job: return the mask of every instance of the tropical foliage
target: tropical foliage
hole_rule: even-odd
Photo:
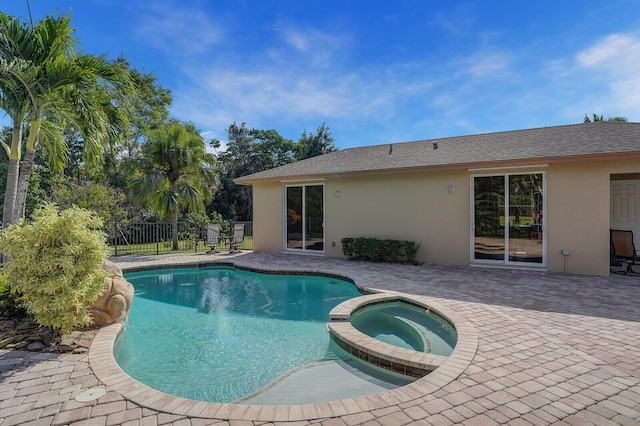
[[[117,138],[128,130],[128,108],[124,94],[131,91],[132,87],[126,69],[116,62],[107,60],[104,56],[78,54],[69,15],[49,16],[35,24],[22,23],[19,19],[0,13],[0,104],[12,119],[13,130],[10,144],[3,144],[9,159],[9,167],[3,207],[3,224],[10,224],[24,215],[29,180],[38,146],[42,143],[51,169],[61,171],[66,162],[68,147],[63,136],[65,126],[72,125],[84,136],[84,159],[89,162],[101,159],[102,148],[109,138]],[[23,141],[23,132],[28,136]],[[23,144],[26,149],[23,159]]]
[[[0,270],[0,316],[12,318],[21,318],[27,315],[26,311],[20,304],[18,300],[19,296],[11,292],[7,282],[7,278],[4,270]]]
[[[171,220],[173,227],[173,249],[178,250],[178,213],[182,210],[192,212],[204,211],[205,203],[212,195],[211,190],[215,184],[215,175],[212,170],[216,159],[207,152],[205,143],[193,127],[177,123],[161,127],[151,133],[149,139],[142,147],[141,169],[145,174],[134,182],[134,197],[138,203],[149,206],[160,219]]]
[[[218,155],[218,167],[220,179],[220,186],[216,192],[213,205],[225,217],[235,220],[252,220],[252,193],[250,187],[242,186],[238,187],[232,182],[235,178],[284,165],[289,163],[336,150],[331,135],[329,127],[324,123],[317,129],[317,133],[308,133],[304,130],[297,143],[281,136],[276,130],[247,129],[245,122],[238,126],[234,121],[228,128],[227,150]],[[215,147],[220,146],[220,141],[215,140],[210,143]]]
[[[28,22],[0,13],[0,107],[13,124],[0,132],[0,141],[6,149],[0,151],[0,194],[4,194],[4,203],[0,206],[5,226],[27,216],[45,202],[56,202],[62,209],[77,206],[95,211],[110,228],[115,221],[165,220],[181,221],[197,215],[203,221],[252,221],[252,187],[234,185],[235,178],[335,150],[329,126],[324,123],[314,132],[302,131],[298,141],[287,139],[273,129],[258,129],[234,122],[227,129],[226,140],[205,140],[193,123],[179,121],[169,115],[172,99],[171,91],[160,86],[155,75],[137,70],[122,55],[113,61],[102,55],[81,54],[80,42],[75,38],[69,15],[48,16],[39,22]],[[226,150],[219,149],[224,143]]]
[[[39,324],[50,327],[56,334],[69,332],[73,327],[87,325],[91,321],[85,307],[89,303],[97,299],[103,288],[107,273],[101,268],[108,254],[105,235],[101,230],[102,222],[93,212],[75,207],[60,211],[55,204],[46,204],[35,211],[31,221],[20,220],[5,231],[0,238],[0,249],[11,259],[4,267],[5,278],[12,294],[19,296],[19,301],[35,318]]]
[[[610,117],[605,120],[603,115],[599,115],[594,113],[592,116],[593,117],[591,120],[585,112],[584,120],[583,118],[583,123],[600,122],[605,122],[603,121],[612,122],[626,122],[629,120],[625,117],[618,116]]]

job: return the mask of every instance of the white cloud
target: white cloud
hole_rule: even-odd
[[[306,52],[309,48],[309,40],[300,33],[295,32],[283,32],[285,40],[288,45],[301,52]]]
[[[388,141],[390,136],[401,140],[469,133],[581,122],[584,113],[597,112],[612,115],[625,115],[627,111],[640,109],[640,63],[633,59],[640,56],[640,39],[632,34],[607,36],[581,52],[521,47],[516,51],[498,45],[492,47],[485,43],[439,61],[412,58],[413,62],[379,64],[374,62],[354,63],[350,45],[353,39],[347,34],[333,33],[281,24],[270,30],[278,33],[270,45],[254,56],[237,59],[232,55],[218,57],[214,63],[184,66],[183,72],[191,89],[174,91],[174,113],[197,122],[213,137],[224,141],[229,123],[245,121],[250,127],[282,129],[288,125],[297,132],[325,121],[334,129],[347,129],[360,140],[345,141],[350,144]],[[282,135],[295,140],[300,133]]]
[[[483,78],[487,77],[492,78],[496,78],[499,74],[508,70],[511,62],[510,56],[503,52],[499,52],[483,52],[476,54],[465,60],[465,72],[470,75],[477,78]]]
[[[579,67],[589,72],[592,79],[597,79],[607,91],[589,88],[600,95],[594,97],[593,102],[605,110],[605,114],[614,115],[623,115],[640,110],[640,60],[640,36],[636,34],[612,34],[602,39],[590,47],[577,54],[576,61]]]
[[[135,31],[142,42],[172,55],[179,56],[187,54],[196,54],[205,52],[213,45],[220,43],[225,37],[221,27],[211,20],[203,9],[191,5],[186,9],[183,4],[175,4],[170,1],[153,1],[143,3],[136,6],[139,17]]]
[[[577,56],[578,65],[588,68],[602,68],[621,73],[636,72],[640,69],[640,62],[637,60],[640,55],[640,38],[625,34],[614,34],[606,37],[594,45],[581,52]]]

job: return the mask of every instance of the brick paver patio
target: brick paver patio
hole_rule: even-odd
[[[148,404],[137,403],[122,396],[145,393],[143,384],[137,389],[126,388],[125,381],[101,380],[108,372],[96,371],[96,360],[90,361],[88,355],[33,353],[18,351],[0,351],[0,425],[205,425],[209,424],[234,425],[296,424],[356,425],[451,424],[488,425],[499,424],[640,425],[640,277],[595,277],[467,267],[383,265],[353,262],[339,259],[253,253],[244,253],[235,256],[194,254],[190,255],[122,257],[114,260],[124,269],[139,266],[233,261],[239,266],[275,270],[314,270],[349,276],[360,286],[427,296],[462,316],[471,324],[477,336],[477,350],[452,380],[442,380],[437,376],[423,388],[429,391],[422,394],[411,390],[312,406],[244,406],[240,416],[236,406],[222,405],[214,412],[207,412],[204,404],[191,401],[187,404],[170,402],[159,410],[156,395],[147,397]],[[99,399],[81,403],[75,398],[88,390],[106,392]],[[99,353],[103,348],[91,346],[91,354]],[[189,412],[194,415],[175,414]]]

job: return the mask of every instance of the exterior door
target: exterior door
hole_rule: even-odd
[[[291,251],[316,252],[324,252],[324,185],[298,185],[285,187],[285,250]]]
[[[481,176],[473,176],[472,181],[473,207],[472,222],[472,246],[471,261],[475,263],[546,265],[544,213],[545,194],[545,173],[519,173]]]
[[[633,231],[634,235],[634,243],[636,248],[640,248],[640,180],[614,180],[610,182],[611,188],[611,218],[610,225],[612,229],[627,230]]]

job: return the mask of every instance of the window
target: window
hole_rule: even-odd
[[[545,245],[543,216],[545,199],[545,173],[520,173],[473,177],[473,202],[474,208],[472,220],[472,261],[491,263],[510,263],[545,264]]]
[[[300,251],[324,252],[324,185],[309,185],[285,186],[285,246],[285,250]]]

